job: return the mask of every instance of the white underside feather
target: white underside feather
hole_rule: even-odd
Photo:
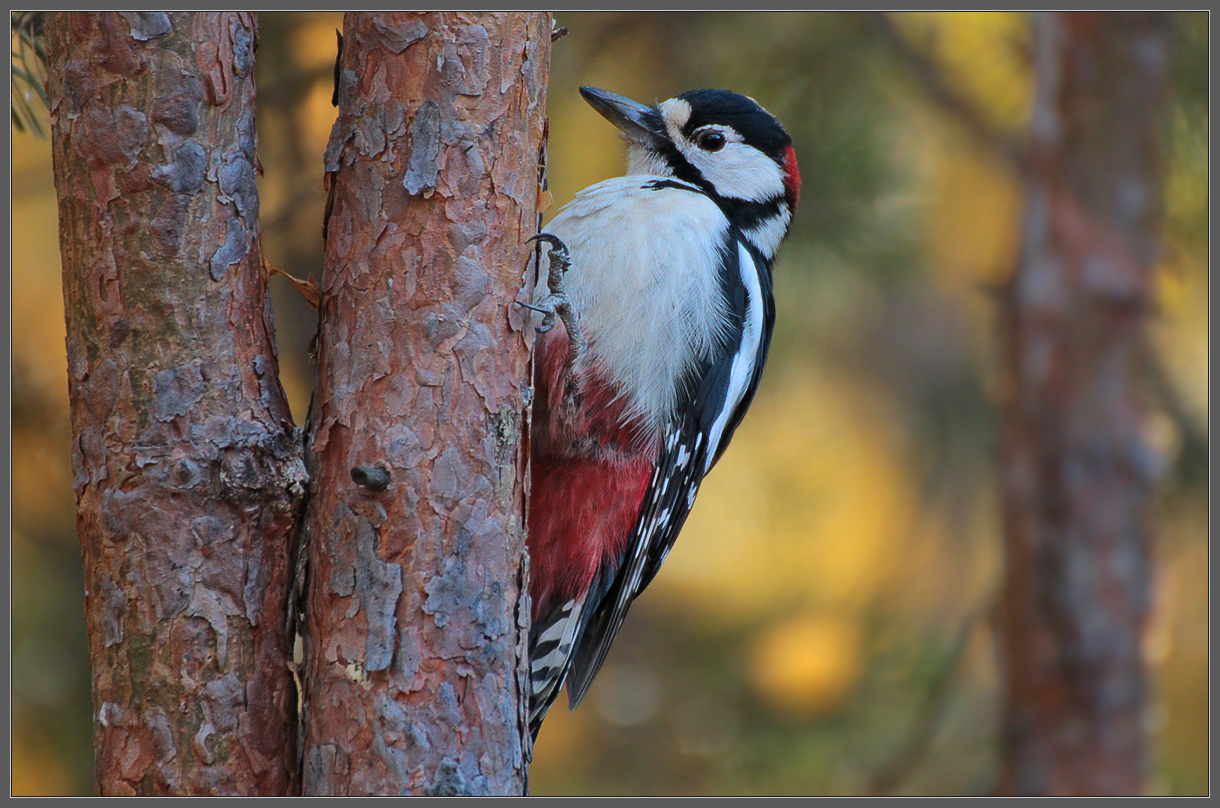
[[[730,223],[714,202],[700,193],[672,187],[648,188],[649,182],[676,182],[660,176],[634,175],[600,182],[578,193],[544,230],[564,240],[573,260],[564,281],[597,368],[629,398],[629,415],[642,417],[654,434],[671,414],[678,397],[677,381],[695,361],[709,357],[728,327],[727,304],[719,287],[720,247]]]

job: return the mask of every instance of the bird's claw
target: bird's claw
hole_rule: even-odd
[[[535,328],[536,332],[545,334],[553,329],[557,320],[564,324],[569,344],[569,353],[565,368],[565,389],[575,390],[579,389],[579,376],[588,352],[588,344],[578,324],[575,310],[565,289],[564,276],[571,266],[571,257],[567,246],[560,238],[548,233],[539,233],[526,241],[546,243],[550,247],[547,285],[549,293],[534,305],[518,301],[520,305],[543,314],[542,320]]]
[[[560,307],[568,304],[566,297],[559,299],[554,295],[549,295],[539,304],[532,304],[517,300],[513,300],[516,305],[544,315],[541,323],[534,329],[539,333],[546,333],[552,329]]]
[[[549,281],[561,279],[563,274],[570,268],[570,254],[566,245],[562,240],[551,234],[543,232],[529,238],[526,243],[537,241],[548,244],[550,248],[550,260]]]
[[[570,302],[566,295],[562,293],[556,294],[552,293],[545,298],[536,306],[530,306],[535,310],[540,312],[544,315],[542,320],[535,330],[539,333],[546,333],[553,329],[557,318],[567,324],[569,315],[571,309]]]
[[[550,247],[548,280],[547,285],[550,292],[545,298],[534,305],[522,304],[535,311],[543,313],[544,317],[535,330],[539,333],[546,333],[553,329],[557,319],[563,322],[574,345],[583,346],[583,339],[576,324],[576,318],[564,286],[564,276],[571,265],[570,253],[565,243],[557,237],[548,233],[540,233],[528,239],[527,243],[535,241],[545,243]]]

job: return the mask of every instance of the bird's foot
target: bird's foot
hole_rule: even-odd
[[[571,257],[567,247],[561,239],[548,233],[540,233],[527,240],[543,242],[549,245],[549,270],[547,283],[549,294],[535,304],[520,304],[530,309],[544,314],[543,318],[536,331],[543,334],[552,330],[557,320],[563,323],[569,339],[569,374],[573,374],[582,361],[587,350],[587,343],[578,324],[576,314],[565,289],[564,276],[571,265]]]

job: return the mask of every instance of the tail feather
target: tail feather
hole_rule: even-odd
[[[530,646],[530,699],[529,722],[531,738],[536,738],[544,718],[557,697],[570,667],[573,648],[582,620],[587,593],[562,604],[532,627]]]
[[[531,630],[530,653],[530,684],[531,690],[529,721],[531,737],[535,738],[547,713],[559,694],[572,669],[578,647],[582,645],[584,636],[617,577],[617,567],[607,565],[600,570],[590,586],[584,593],[558,606],[534,624]],[[577,695],[569,681],[569,709],[574,709],[585,693],[587,682]]]

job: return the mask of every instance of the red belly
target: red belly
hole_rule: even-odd
[[[555,460],[535,457],[532,462],[528,547],[531,561],[531,594],[533,601],[533,619],[538,620],[551,609],[576,596],[590,586],[602,563],[617,563],[634,527],[651,473],[651,462],[647,459],[604,461],[584,458]]]
[[[633,530],[657,454],[655,444],[644,436],[641,423],[627,414],[628,401],[591,367],[582,374],[577,403],[563,401],[564,366],[569,352],[566,333],[561,325],[538,341],[536,359],[528,545],[531,561],[531,591],[534,620],[587,589],[603,563],[617,564]]]

